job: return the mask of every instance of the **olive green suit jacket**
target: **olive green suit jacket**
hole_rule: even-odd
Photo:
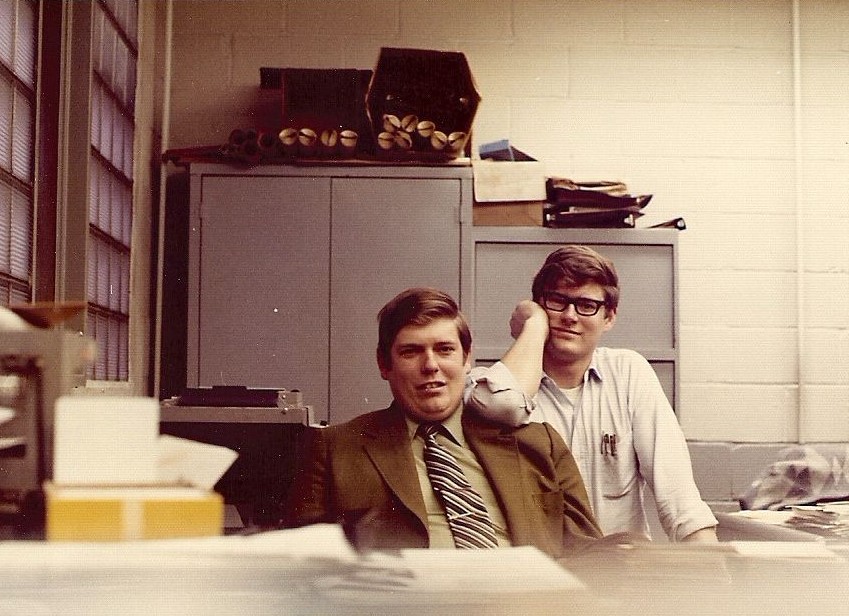
[[[427,548],[429,544],[427,517],[403,411],[394,405],[386,409],[366,414],[340,425],[311,429],[304,451],[303,461],[291,486],[283,524],[292,527],[316,523],[342,523],[347,535],[358,549]],[[509,536],[514,546],[532,545],[555,558],[567,557],[602,536],[591,510],[586,491],[575,461],[563,440],[549,425],[534,423],[516,428],[490,422],[471,412],[464,412],[462,419],[464,436],[486,473],[507,522]]]

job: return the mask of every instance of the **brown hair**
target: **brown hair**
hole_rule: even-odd
[[[579,245],[567,245],[556,250],[549,254],[546,260],[534,278],[532,285],[532,296],[535,301],[539,302],[543,294],[562,282],[571,288],[594,282],[602,287],[605,295],[605,307],[615,311],[619,301],[618,277],[613,262],[587,246]]]
[[[424,287],[409,288],[398,294],[381,309],[378,314],[379,327],[377,352],[379,357],[385,366],[391,367],[391,348],[398,333],[402,328],[409,325],[423,326],[441,318],[453,319],[457,327],[459,337],[465,356],[470,353],[472,342],[472,335],[467,321],[454,300],[447,294],[436,289]]]

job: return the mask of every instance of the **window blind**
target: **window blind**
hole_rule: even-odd
[[[37,23],[37,6],[33,0],[0,0],[0,304],[27,302],[31,299],[32,249],[33,239],[33,166],[35,135],[34,113],[35,105]]]
[[[91,368],[89,378],[100,380],[127,380],[129,371],[129,309],[133,192],[133,153],[136,73],[137,67],[137,0],[106,0],[94,4],[92,28],[91,153],[89,164],[89,239],[87,253],[87,333],[95,339],[98,347],[98,358]]]

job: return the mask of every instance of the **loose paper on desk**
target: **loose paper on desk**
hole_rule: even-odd
[[[832,551],[823,543],[815,541],[793,541],[789,542],[777,541],[731,541],[730,543],[735,551],[742,556],[772,559],[776,558],[833,559],[841,558]]]
[[[24,437],[0,437],[0,450],[6,449],[10,449],[17,446],[23,445],[27,442]],[[0,425],[11,420],[15,417],[16,413],[13,409],[6,407],[0,407]]]
[[[216,537],[203,537],[145,542],[145,548],[172,554],[217,555],[284,557],[295,559],[315,559],[348,563],[358,562],[361,558],[347,539],[341,526],[336,524],[315,524],[297,528],[267,531],[248,535],[227,535]]]
[[[773,525],[785,525],[787,521],[792,517],[793,513],[791,510],[744,510],[731,514],[731,516],[754,520],[763,523]]]
[[[4,306],[0,306],[0,331],[24,331],[33,328],[25,320]]]
[[[586,585],[582,581],[532,545],[489,550],[417,549],[401,550],[401,561],[415,573],[415,582],[409,589],[432,592],[437,591],[452,596],[474,589],[474,594],[483,595],[502,593],[584,589]]]
[[[166,484],[187,484],[200,488],[211,490],[239,455],[229,448],[198,442],[167,435],[160,435],[157,445],[158,449],[157,472],[159,482]]]

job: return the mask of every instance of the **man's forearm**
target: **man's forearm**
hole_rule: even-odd
[[[533,396],[537,393],[543,373],[543,352],[548,333],[547,326],[540,326],[530,320],[525,323],[525,327],[502,358],[502,362],[511,372],[525,394]]]

